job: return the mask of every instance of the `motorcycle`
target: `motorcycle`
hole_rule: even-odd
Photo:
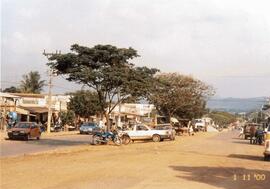
[[[260,144],[261,145],[264,141],[264,132],[262,131],[257,131],[255,135],[256,136],[255,143],[256,144]]]
[[[108,144],[109,141],[113,141],[115,145],[120,146],[122,143],[121,137],[119,136],[118,132],[114,131],[115,132],[97,132],[92,136],[90,144],[91,143],[92,145],[103,144]]]

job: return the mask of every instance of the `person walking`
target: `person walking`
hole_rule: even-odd
[[[244,136],[244,128],[242,127],[240,127],[240,133],[238,137],[241,138]]]

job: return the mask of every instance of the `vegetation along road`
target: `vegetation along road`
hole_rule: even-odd
[[[220,133],[200,133],[194,136],[187,136],[177,137],[176,141],[166,141],[158,143],[148,142],[139,142],[125,146],[103,145],[99,146],[81,145],[63,149],[59,149],[50,153],[46,153],[14,157],[1,157],[1,163],[2,175],[1,188],[10,189],[37,188],[50,189],[54,188],[63,189],[116,188],[114,189],[153,188],[168,188],[203,189],[220,188],[231,189],[235,188],[240,189],[262,189],[269,188],[270,176],[270,167],[269,162],[264,162],[262,154],[263,150],[263,146],[251,145],[247,141],[237,138],[238,132],[230,131],[224,131]]]

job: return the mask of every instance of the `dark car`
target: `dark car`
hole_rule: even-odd
[[[100,132],[101,130],[101,128],[95,123],[91,122],[87,122],[87,123],[82,124],[80,128],[80,134],[93,134],[97,132]]]
[[[34,122],[19,122],[12,128],[8,130],[8,135],[9,139],[16,139],[18,138],[28,140],[32,138],[37,138],[35,139],[39,140],[41,135],[41,130],[39,126]]]

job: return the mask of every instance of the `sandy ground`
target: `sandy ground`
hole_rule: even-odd
[[[162,189],[166,188],[171,189],[177,188],[190,189],[209,189],[214,188],[237,189],[265,189],[270,188],[270,162],[264,162],[262,158],[263,146],[251,145],[247,141],[236,139],[237,132],[224,132],[219,134],[213,133],[201,133],[195,136],[178,137],[176,141],[169,141],[157,143],[148,142],[132,144],[118,147],[113,145],[101,146],[96,146],[84,145],[42,154],[34,155],[29,155],[17,157],[1,158],[1,189],[21,189],[25,188],[30,189],[51,189],[55,188],[60,189],[97,189],[102,188],[111,189],[128,189],[141,188],[148,189],[153,188]]]

